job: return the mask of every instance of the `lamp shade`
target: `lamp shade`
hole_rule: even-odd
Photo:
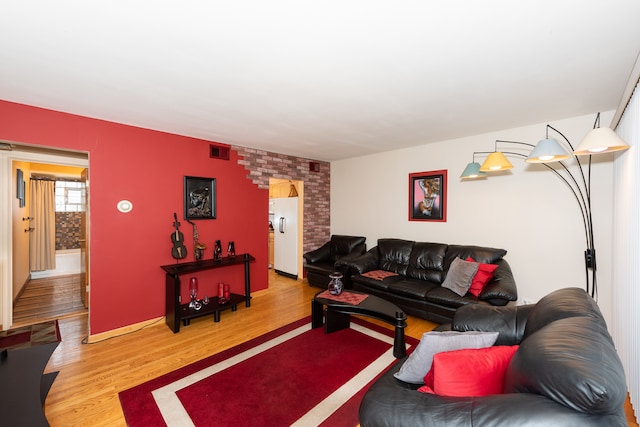
[[[470,179],[486,177],[486,173],[481,171],[480,170],[480,164],[476,162],[472,162],[467,165],[460,177],[460,178],[465,179]]]
[[[593,129],[589,132],[580,144],[576,148],[574,152],[575,155],[588,155],[604,153],[628,149],[629,147],[611,128],[605,127]]]
[[[554,139],[547,138],[539,141],[535,148],[531,152],[525,161],[529,163],[543,163],[560,161],[569,158],[570,154]]]
[[[513,166],[504,155],[502,152],[493,152],[487,157],[482,165],[479,170],[483,172],[488,172],[504,170],[512,169]]]

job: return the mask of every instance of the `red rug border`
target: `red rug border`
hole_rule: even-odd
[[[134,399],[142,404],[141,400],[153,400],[152,391],[214,364],[252,348],[297,328],[311,323],[311,315],[303,318],[220,352],[172,371],[119,392],[118,395],[123,413],[125,413],[124,400],[129,399]],[[356,317],[351,317],[352,323],[358,324],[393,338],[394,331],[381,326]],[[378,379],[400,359],[396,359],[388,367],[383,370],[359,392],[354,397],[361,395]],[[414,349],[419,341],[412,337],[405,337],[405,342],[409,345],[408,354]],[[152,411],[160,412],[154,401]],[[348,405],[348,401],[343,406]]]
[[[31,339],[33,332],[33,327],[35,326],[52,322],[54,323],[56,336],[56,341],[50,341],[53,342],[61,342],[62,338],[58,319],[52,319],[28,325],[26,325],[4,331],[4,333],[8,333],[17,329],[29,328],[29,330],[16,335],[0,337],[0,343],[4,340],[10,342],[12,337],[13,338],[24,335],[29,335],[28,339],[22,341],[16,342],[8,346],[3,347],[0,345],[0,348],[9,350],[13,347],[29,342],[33,345],[33,341]],[[44,343],[36,343],[36,345],[48,344],[48,342]]]

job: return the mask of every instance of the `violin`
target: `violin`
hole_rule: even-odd
[[[187,250],[184,244],[184,237],[183,233],[179,231],[180,224],[177,219],[177,215],[174,211],[174,223],[175,231],[171,235],[171,239],[173,243],[172,253],[172,257],[178,260],[187,257]]]

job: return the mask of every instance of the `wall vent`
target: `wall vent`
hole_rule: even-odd
[[[210,157],[213,158],[225,160],[229,160],[230,156],[230,150],[229,146],[222,145],[216,144],[210,144]]]
[[[320,172],[320,164],[319,162],[311,161],[309,163],[309,171],[312,172]]]

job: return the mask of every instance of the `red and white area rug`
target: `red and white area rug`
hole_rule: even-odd
[[[370,384],[398,360],[393,357],[393,331],[356,319],[352,320],[351,328],[325,335],[323,328],[310,329],[310,318],[306,318],[245,343],[120,393],[120,399],[128,426],[255,426],[357,426],[359,402]],[[407,346],[412,347],[417,344],[417,340],[407,337]]]
[[[0,331],[0,349],[18,349],[60,341],[61,337],[57,320],[16,328],[6,331]]]

